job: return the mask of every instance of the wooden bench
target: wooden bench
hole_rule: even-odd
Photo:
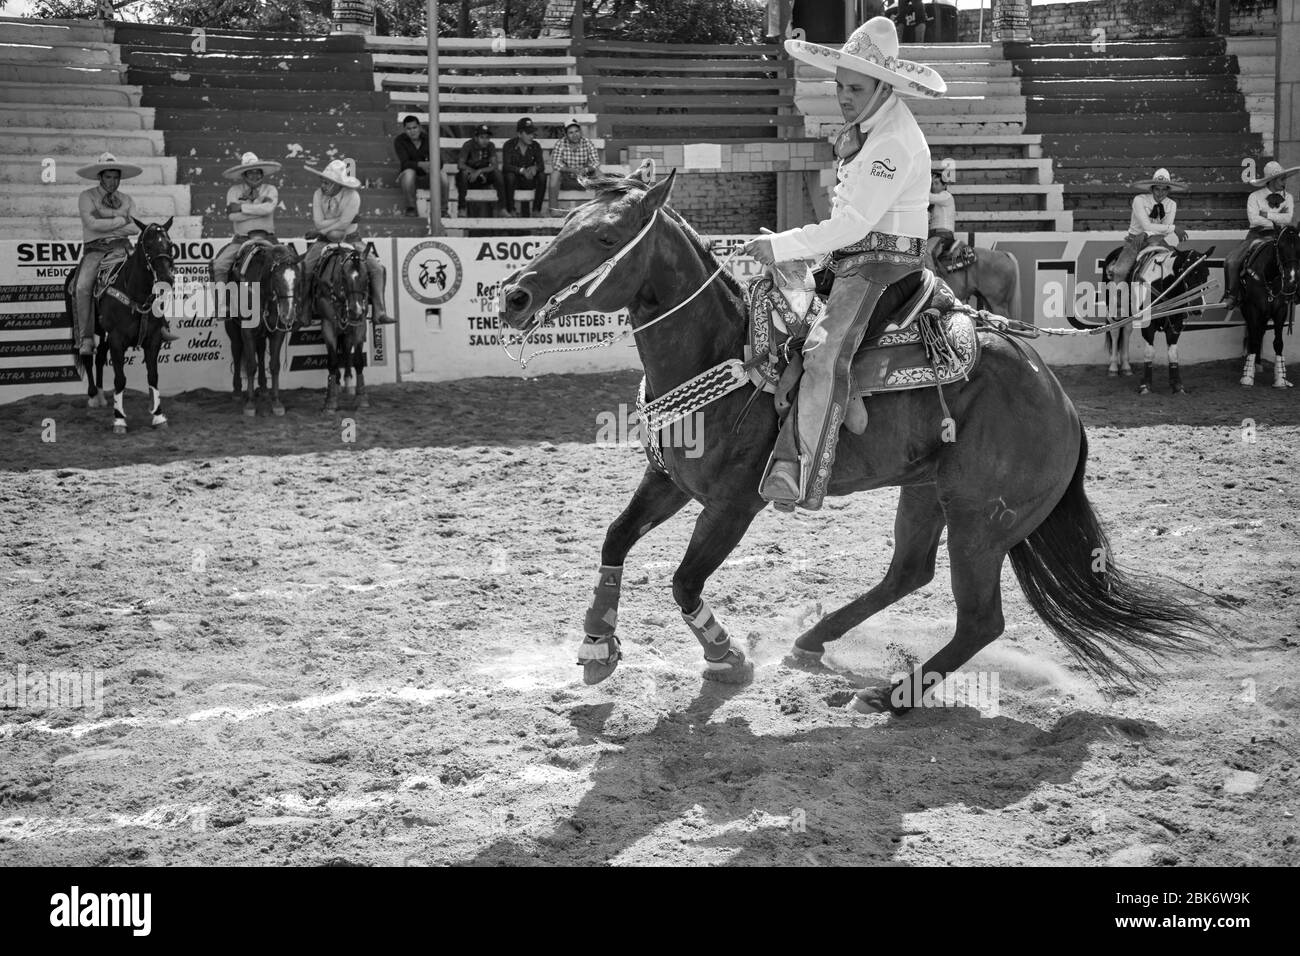
[[[588,190],[561,190],[557,196],[548,196],[548,203],[558,204],[562,203],[580,204],[592,199],[593,193]],[[480,203],[497,204],[498,198],[494,188],[469,188],[466,193],[466,203]],[[453,162],[441,165],[441,174],[443,185],[443,195],[450,198],[455,196],[455,178],[458,168]],[[514,197],[516,203],[533,202],[534,190],[530,188],[515,188]],[[626,166],[609,164],[603,164],[600,168],[603,173],[625,176],[630,172]],[[429,190],[417,190],[417,195],[425,211],[430,198]],[[546,173],[549,179],[550,171]]]

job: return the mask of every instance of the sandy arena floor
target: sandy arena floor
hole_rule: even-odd
[[[943,549],[936,581],[845,637],[827,657],[839,673],[811,674],[785,666],[782,657],[805,623],[874,585],[889,562],[895,489],[833,501],[817,515],[764,513],[705,594],[759,666],[752,685],[731,689],[701,682],[698,646],[679,619],[668,585],[698,509],[690,507],[631,554],[619,622],[627,657],[611,681],[586,689],[574,655],[606,525],[624,505],[645,463],[638,449],[596,446],[596,414],[634,400],[633,373],[375,388],[371,410],[321,416],[322,391],[286,393],[287,417],[246,420],[227,395],[197,391],[169,401],[170,430],[150,432],[141,393],[128,396],[133,432],[115,438],[107,410],[87,411],[81,398],[34,399],[0,407],[0,680],[51,669],[103,673],[103,713],[61,708],[0,710],[0,864],[452,864],[520,862],[618,864],[1297,864],[1300,705],[1299,390],[1240,389],[1236,361],[1187,368],[1188,396],[1136,396],[1133,379],[1111,380],[1098,368],[1060,374],[1090,431],[1090,492],[1122,561],[1180,579],[1237,607],[1211,612],[1242,639],[1208,659],[1174,662],[1155,693],[1105,694],[1088,682],[1026,606],[1008,566],[1004,579],[1007,633],[968,667],[999,675],[997,708],[962,706],[864,718],[840,707],[851,684],[888,675],[947,640],[955,621]],[[355,442],[343,442],[345,418],[355,419]]]

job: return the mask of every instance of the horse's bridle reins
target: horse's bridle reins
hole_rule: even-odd
[[[1280,253],[1282,233],[1288,228],[1297,233],[1297,243],[1300,243],[1300,233],[1295,227],[1284,227],[1271,242],[1278,270],[1277,291],[1274,290],[1272,285],[1266,276],[1258,272],[1247,263],[1247,267],[1243,270],[1244,275],[1253,276],[1263,285],[1269,304],[1280,298],[1288,301],[1295,297],[1300,290],[1300,283],[1288,293],[1285,286],[1285,273]]]
[[[174,266],[174,260],[170,253],[171,244],[167,232],[154,222],[148,225],[142,233],[137,246],[153,280],[150,286],[150,292],[142,303],[136,303],[122,290],[111,284],[103,293],[111,296],[134,311],[142,314],[149,311],[156,296],[153,290],[158,282],[158,272],[154,265],[155,259],[167,262],[169,266]],[[150,228],[157,228],[167,240],[167,254],[150,255],[144,248],[145,235]]]
[[[631,335],[639,333],[672,316],[700,295],[725,269],[729,262],[743,251],[743,247],[739,247],[719,263],[711,275],[687,298],[656,318],[635,328],[630,327],[600,342],[577,346],[562,346],[542,350],[525,359],[524,352],[531,336],[548,321],[563,302],[580,293],[587,299],[604,283],[615,268],[631,253],[657,222],[661,211],[657,208],[643,227],[627,244],[586,274],[555,293],[534,314],[535,321],[522,338],[518,355],[511,355],[508,342],[503,339],[502,346],[511,362],[517,362],[522,370],[533,360],[545,354],[585,350],[609,346]]]

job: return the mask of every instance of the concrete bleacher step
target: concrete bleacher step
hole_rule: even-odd
[[[367,113],[377,111],[387,112],[390,100],[387,95],[369,90],[331,91],[326,105],[322,102],[320,93],[295,90],[261,90],[152,86],[142,92],[142,105],[161,110],[238,110],[242,112],[303,112],[305,108],[325,107],[319,112],[334,111],[342,114]]]
[[[368,72],[327,72],[279,71],[271,73],[244,72],[182,71],[164,69],[148,69],[132,66],[127,72],[128,81],[145,87],[158,86],[246,90],[252,95],[265,90],[293,90],[321,98],[339,91],[373,92],[373,85]]]
[[[84,237],[82,223],[78,216],[0,216],[0,235],[15,236],[36,240],[79,241]],[[200,216],[176,217],[170,229],[172,240],[189,239],[199,239],[203,237],[203,221]]]
[[[978,228],[979,224],[990,223],[996,224],[1003,229],[1010,227],[1021,228],[1029,224],[1034,224],[1052,231],[1068,232],[1073,230],[1073,213],[1068,210],[1053,211],[1043,210],[982,210],[972,209],[964,211],[958,209],[956,220],[959,230],[969,230]]]
[[[1070,185],[1106,184],[1127,186],[1133,182],[1148,178],[1152,171],[1149,163],[1136,161],[1132,158],[1060,157],[1054,160],[1054,172],[1059,180]],[[1242,170],[1239,156],[1228,159],[1205,157],[1196,160],[1172,159],[1162,162],[1174,179],[1191,184],[1194,189],[1207,184],[1249,190],[1249,186],[1241,180]]]
[[[94,185],[91,181],[79,180],[72,184],[50,184],[19,191],[0,189],[0,217],[55,217],[76,214],[78,197],[86,189]],[[128,181],[122,187],[136,203],[136,215],[141,218],[165,218],[169,216],[190,216],[190,187],[171,185],[136,185],[135,181]]]
[[[391,139],[397,131],[390,132],[387,117],[378,113],[317,114],[300,111],[209,110],[158,109],[156,113],[156,125],[169,133],[199,131],[217,128],[236,129],[253,136],[280,134],[288,141],[295,141],[303,136],[329,136],[363,139]]]
[[[230,181],[219,182],[197,182],[188,184],[190,209],[193,213],[221,223],[229,223],[226,211],[226,197]],[[374,217],[401,216],[405,206],[402,192],[395,186],[391,178],[388,184],[368,187],[361,190],[361,215],[364,222]],[[312,202],[317,184],[285,186],[277,181],[278,204],[277,217],[310,219],[312,215]]]
[[[113,43],[112,28],[98,21],[48,21],[24,19],[9,17],[0,17],[0,28],[6,40],[11,43],[44,44],[52,45],[89,43],[96,44]]]
[[[1198,131],[1208,134],[1249,134],[1249,118],[1244,112],[1216,113],[1207,111],[1203,113],[1104,113],[1086,114],[1036,113],[1028,119],[1026,130],[1032,132],[1087,136],[1097,132],[1112,134],[1132,133],[1137,134],[1177,133]]]
[[[440,125],[463,125],[474,126],[485,124],[491,127],[504,129],[508,128],[513,136],[515,122],[523,115],[529,115],[538,126],[552,125],[561,127],[571,122],[578,122],[584,129],[592,126],[598,121],[595,114],[584,112],[527,112],[513,111],[506,113],[493,113],[440,111]]]
[[[1080,97],[1109,97],[1113,95],[1128,95],[1137,92],[1151,96],[1191,95],[1221,93],[1229,94],[1237,91],[1236,78],[1230,74],[1216,74],[1173,77],[1158,77],[1144,78],[1139,81],[1123,78],[1058,78],[1026,79],[1021,82],[1022,93],[1031,98]]]
[[[1217,37],[1140,40],[1107,40],[1103,49],[1095,49],[1092,42],[1041,43],[1004,43],[1005,54],[1011,61],[1031,58],[1049,61],[1068,60],[1090,63],[1096,71],[1110,71],[1112,63],[1148,59],[1202,59],[1220,57],[1225,54],[1224,40]]]
[[[0,155],[0,186],[23,185],[45,187],[42,176],[47,167],[42,161],[43,157],[30,154],[15,154],[5,153]],[[177,159],[170,157],[161,157],[120,156],[122,160],[140,166],[142,171],[140,176],[129,181],[128,191],[138,186],[157,185],[175,185]],[[65,155],[55,157],[54,174],[58,183],[80,182],[83,189],[93,185],[93,181],[77,179],[75,170],[97,161],[97,154]],[[6,145],[0,141],[0,147]]]
[[[1044,59],[1035,45],[1033,58],[1012,60],[1014,75],[1027,79],[1083,78],[1103,75],[1116,80],[1134,81],[1147,78],[1203,77],[1230,75],[1233,65],[1231,58],[1225,55],[1197,57],[1155,56],[1124,58],[1107,57],[1104,61],[1077,59]]]
[[[0,83],[89,84],[120,85],[126,73],[126,67],[120,64],[100,67],[78,67],[63,65],[0,61]]]
[[[564,217],[537,216],[539,217],[507,217],[481,218],[459,217],[442,219],[442,226],[448,231],[484,231],[489,232],[532,231],[548,229],[559,230],[564,224]]]
[[[56,106],[126,108],[141,107],[142,90],[139,86],[82,83],[28,83],[6,82],[0,89],[0,107],[16,103],[35,104],[45,107]]]
[[[1053,163],[1051,159],[1036,158],[968,159],[951,159],[932,152],[932,171],[944,171],[950,162],[958,181],[971,182],[1022,182],[1035,185],[1052,185],[1054,181]]]
[[[458,151],[470,137],[443,137],[439,138],[439,148],[443,151]],[[541,148],[545,159],[549,162],[549,157],[559,139],[555,138],[538,138],[534,140]],[[589,140],[598,151],[604,148],[606,141],[602,138],[589,138]],[[491,140],[498,150],[502,149],[509,138],[496,137]],[[427,123],[427,114],[412,114],[420,116],[422,123]]]
[[[439,73],[439,92],[452,88],[474,89],[479,88],[527,88],[531,89],[544,88],[564,89],[581,88],[584,82],[581,77],[572,75],[548,75],[504,74],[462,75]],[[375,89],[389,92],[393,102],[427,102],[427,75],[423,74],[394,78],[398,75],[376,73]]]
[[[87,129],[56,129],[25,127],[7,127],[3,135],[3,148],[9,152],[49,156],[98,154],[107,150],[123,160],[133,155],[160,156],[164,154],[164,141],[162,132],[154,130],[127,131]]]
[[[381,216],[365,216],[360,224],[362,235],[368,238],[411,237],[423,237],[428,235],[427,220],[416,217],[405,217],[401,215]],[[289,238],[303,236],[315,228],[311,219],[282,216],[277,216],[276,221],[277,236]],[[226,219],[204,218],[203,237],[215,239],[229,239],[231,235],[230,225]]]
[[[1087,136],[1063,133],[1040,133],[1044,150],[1053,157],[1099,157],[1104,158],[1147,157],[1158,166],[1173,158],[1199,156],[1258,156],[1261,146],[1258,134],[1242,133],[1168,133],[1154,134],[1090,132]]]
[[[0,128],[32,128],[44,126],[53,129],[100,129],[120,131],[150,130],[154,128],[154,111],[148,108],[136,107],[93,106],[87,107],[59,105],[52,108],[49,104],[21,102],[0,102]]]
[[[362,73],[369,77],[371,65],[369,57],[360,53],[319,51],[302,54],[292,53],[267,55],[256,53],[211,55],[210,53],[170,52],[124,48],[123,60],[131,69],[218,73],[262,73],[273,76],[278,73],[305,74]]]
[[[530,94],[507,94],[451,93],[439,92],[439,106],[453,107],[496,108],[505,107],[525,113],[542,111],[547,107],[577,108],[585,111],[588,97],[584,94],[554,93]]]
[[[93,68],[111,67],[120,64],[117,47],[113,44],[81,41],[55,44],[11,42],[6,32],[0,40],[0,63],[13,64],[58,65]]]
[[[925,135],[933,156],[950,156],[956,159],[981,159],[1014,158],[1036,159],[1043,157],[1043,138],[1041,134],[988,134],[982,135],[934,133]]]
[[[368,35],[364,37],[365,48],[377,56],[389,52],[420,54],[427,50],[427,37],[380,36]],[[440,62],[444,52],[452,55],[472,51],[481,51],[485,54],[497,54],[502,44],[502,38],[464,38],[440,36],[436,39]],[[567,52],[572,41],[568,38],[504,38],[504,44],[509,51],[526,50],[533,54],[548,50]]]
[[[958,208],[962,207],[961,197],[987,197],[998,202],[998,208],[1033,210],[1052,212],[1064,209],[1062,185],[1000,184],[958,183],[950,183],[947,188],[958,201]]]

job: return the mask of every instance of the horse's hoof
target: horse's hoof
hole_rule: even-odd
[[[88,399],[87,404],[89,408],[103,408],[107,407],[107,401],[102,391],[98,391],[96,394]]]
[[[872,714],[887,713],[892,711],[891,700],[892,688],[887,686],[872,688],[867,688],[857,691],[848,706],[858,713],[871,715]]]
[[[244,393],[242,388],[236,388],[232,394],[232,400],[237,402],[244,400]]]
[[[119,435],[125,435],[127,431],[127,425],[123,422],[115,421],[113,427],[114,434]]]
[[[363,395],[359,396],[357,400],[357,408],[370,408],[370,402],[367,396]]]
[[[1146,395],[1150,393],[1150,388],[1147,384],[1142,384],[1139,388],[1138,395]]]
[[[256,417],[257,412],[255,404],[245,404],[243,411],[243,415],[246,417]]]
[[[1253,379],[1243,377],[1239,383],[1242,387],[1252,387],[1254,383]]]
[[[1118,377],[1118,368],[1112,367],[1107,369],[1107,375],[1110,377]]]
[[[618,663],[618,657],[611,662],[584,661],[583,666],[583,676],[584,684],[591,686],[600,683],[609,677],[616,670]]]
[[[1121,368],[1120,372],[1121,376],[1128,377],[1133,375],[1132,367],[1125,367]]]
[[[272,406],[272,414],[278,417],[286,415],[286,408],[281,404],[275,402]]]
[[[747,683],[752,680],[754,671],[753,664],[746,660],[742,652],[732,647],[721,661],[713,662],[706,660],[702,675],[704,679],[722,683],[735,684]]]
[[[808,662],[820,662],[824,654],[824,649],[814,650],[807,649],[800,647],[796,642],[791,649],[790,656],[796,660]]]

